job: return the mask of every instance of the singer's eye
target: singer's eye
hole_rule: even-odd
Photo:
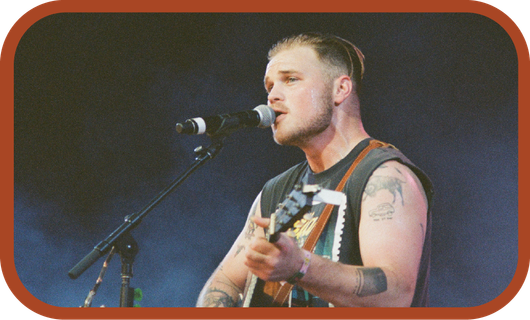
[[[289,77],[287,80],[287,82],[291,83],[294,82],[298,80],[298,78],[294,77]]]

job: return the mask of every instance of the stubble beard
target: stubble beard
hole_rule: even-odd
[[[311,141],[311,139],[317,136],[328,128],[331,122],[334,106],[331,97],[331,90],[327,90],[320,99],[320,105],[319,112],[312,117],[303,119],[296,128],[290,128],[290,131],[282,136],[274,135],[274,139],[277,144],[287,146],[295,146],[303,148],[305,146]]]

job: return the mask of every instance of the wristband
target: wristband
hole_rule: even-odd
[[[294,285],[297,282],[307,273],[310,264],[311,258],[311,254],[308,250],[303,250],[304,254],[304,260],[301,269],[288,279],[287,282]]]

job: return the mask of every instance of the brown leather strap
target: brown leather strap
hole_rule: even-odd
[[[327,204],[320,216],[316,224],[303,246],[302,248],[311,252],[313,251],[322,232],[328,221],[334,206],[331,204]],[[392,145],[376,140],[371,140],[368,146],[364,149],[361,152],[352,164],[340,182],[335,191],[342,191],[348,179],[351,175],[356,167],[370,151],[376,148],[389,146],[393,147]],[[273,306],[282,306],[285,302],[294,285],[287,283],[283,284],[274,297]]]

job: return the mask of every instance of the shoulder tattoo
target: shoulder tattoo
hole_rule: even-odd
[[[393,203],[395,203],[397,194],[399,193],[401,199],[402,205],[404,202],[402,190],[402,186],[405,182],[395,177],[374,175],[369,179],[364,191],[363,197],[363,201],[368,197],[375,197],[377,193],[381,190],[387,190],[392,194],[394,198]]]

